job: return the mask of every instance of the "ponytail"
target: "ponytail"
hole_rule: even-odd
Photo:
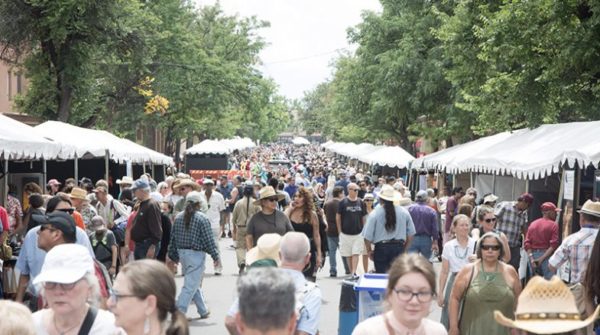
[[[189,329],[188,322],[186,316],[175,307],[174,306],[174,311],[171,312],[171,321],[166,330],[166,335],[189,335]]]
[[[392,201],[388,201],[382,199],[385,212],[385,228],[387,232],[391,232],[395,231],[396,225],[396,215],[395,206]]]
[[[192,218],[194,214],[199,208],[199,203],[190,202],[186,202],[186,206],[184,210],[184,225],[186,230],[188,229]]]

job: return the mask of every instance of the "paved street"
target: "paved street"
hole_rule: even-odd
[[[208,266],[202,288],[212,315],[206,320],[195,320],[190,323],[191,334],[214,335],[227,334],[223,322],[225,315],[236,295],[235,288],[237,277],[237,270],[234,250],[229,248],[232,243],[232,239],[226,238],[220,241],[224,270],[222,276],[215,276],[209,255],[207,259]],[[328,261],[324,268],[319,272],[317,282],[321,289],[323,298],[320,322],[320,335],[337,335],[338,321],[338,307],[342,278],[329,278]],[[441,309],[433,302],[430,318],[439,320]],[[188,317],[199,317],[195,308],[192,304],[188,310]],[[184,279],[179,275],[176,279],[178,290],[178,295]],[[440,263],[435,263],[436,272],[439,272]],[[341,264],[340,258],[337,264]]]

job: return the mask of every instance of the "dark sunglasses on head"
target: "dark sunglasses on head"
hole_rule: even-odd
[[[482,245],[481,248],[483,250],[489,250],[498,251],[502,248],[501,247],[500,245]]]
[[[490,218],[483,220],[487,223],[496,222],[497,219],[495,218]]]
[[[67,212],[65,213],[73,214],[74,212],[74,208],[66,208],[62,209],[56,209],[56,211]]]

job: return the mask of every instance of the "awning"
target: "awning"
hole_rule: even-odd
[[[6,116],[0,114],[0,156],[4,159],[14,160],[29,159],[53,159],[68,158],[69,153],[68,147],[63,150],[63,146],[45,138],[41,135],[37,134],[33,127]]]

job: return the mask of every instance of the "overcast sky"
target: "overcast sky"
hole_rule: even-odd
[[[290,98],[301,98],[304,91],[310,90],[330,77],[332,70],[329,63],[336,57],[339,50],[353,50],[356,46],[350,46],[347,40],[347,28],[355,25],[361,22],[361,11],[366,10],[382,11],[378,0],[220,0],[221,6],[226,14],[247,17],[254,15],[259,19],[269,21],[271,26],[259,32],[268,44],[260,55],[264,65],[260,68],[266,76],[273,78],[278,85],[280,94]],[[199,5],[211,5],[217,2],[216,0],[194,0]]]

